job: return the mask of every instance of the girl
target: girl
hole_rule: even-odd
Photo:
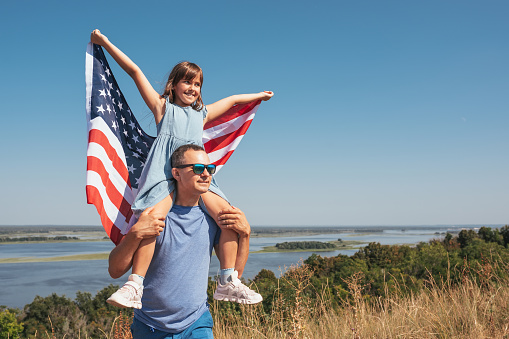
[[[139,191],[131,209],[137,218],[146,208],[154,206],[153,212],[167,215],[173,203],[175,186],[172,179],[170,157],[174,150],[182,145],[191,143],[202,145],[203,125],[209,121],[214,120],[235,105],[260,100],[269,100],[274,94],[268,91],[252,94],[233,95],[205,107],[202,101],[201,90],[203,82],[203,74],[200,67],[190,62],[182,62],[175,66],[170,74],[163,95],[156,92],[137,65],[133,62],[96,29],[91,33],[91,42],[104,47],[124,71],[128,73],[134,81],[142,97],[154,116],[157,127],[158,134],[150,151],[140,179]],[[219,241],[219,257],[221,269],[220,280],[213,298],[220,300],[233,301],[246,304],[253,304],[262,301],[262,296],[240,283],[235,266],[238,244],[238,234],[233,230],[223,228]],[[128,307],[141,308],[141,299],[144,279],[154,252],[155,238],[141,241],[133,259],[132,272],[127,283],[106,301],[120,307]],[[219,223],[220,211],[231,207],[213,179],[209,191],[201,196],[209,215]]]

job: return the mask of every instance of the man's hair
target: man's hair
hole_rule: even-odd
[[[171,162],[172,168],[184,164],[184,155],[188,150],[201,151],[205,152],[204,148],[201,146],[193,144],[189,144],[181,146],[174,151],[171,157]]]

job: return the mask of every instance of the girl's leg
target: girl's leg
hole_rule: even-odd
[[[238,248],[238,235],[234,230],[222,229],[219,241],[220,252],[218,258],[220,262],[220,268],[223,269],[235,268]],[[203,201],[210,215],[217,223],[220,211],[228,208],[231,206],[224,199],[214,193],[209,191],[206,193],[202,194]]]
[[[140,242],[140,244],[133,257],[132,274],[136,274],[144,279],[147,271],[152,259],[154,252],[155,248],[156,238],[145,239]]]
[[[145,239],[140,242],[140,244],[133,257],[132,273],[145,278],[148,269],[152,259],[154,253],[156,238]],[[155,213],[163,215],[167,215],[172,205],[173,197],[173,191],[172,193],[155,205],[152,213]]]
[[[212,297],[217,300],[230,301],[237,302],[243,304],[255,304],[261,302],[263,299],[261,295],[250,289],[238,279],[243,269],[245,262],[241,262],[242,255],[238,255],[238,244],[239,240],[238,235],[234,230],[222,229],[219,241],[219,256],[221,271],[220,280]],[[221,210],[231,207],[228,203],[219,196],[209,191],[208,193],[202,194],[202,198],[209,213],[214,220],[218,221],[219,213]],[[240,274],[236,269],[238,266],[241,270]]]

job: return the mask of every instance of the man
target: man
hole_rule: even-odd
[[[141,310],[135,310],[135,317],[131,328],[134,338],[169,338],[176,334],[180,338],[212,338],[212,319],[206,303],[209,265],[212,249],[219,239],[219,229],[213,219],[205,213],[199,205],[200,195],[208,191],[214,167],[202,147],[194,145],[184,145],[175,151],[172,157],[172,173],[176,182],[177,192],[174,205],[167,216],[157,215],[149,208],[143,212],[138,221],[125,236],[119,245],[111,252],[109,260],[109,273],[114,278],[118,278],[131,268],[134,253],[142,240],[156,236],[156,249],[144,283],[144,291],[133,289],[133,293],[143,294],[143,306]],[[243,213],[239,210],[233,207],[221,213],[219,227],[234,229],[239,235],[239,245],[235,268],[241,275],[248,257],[249,247],[250,227]],[[236,278],[229,283],[241,288],[236,293],[253,293]]]

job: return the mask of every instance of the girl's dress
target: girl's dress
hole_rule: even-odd
[[[191,107],[181,107],[171,103],[166,99],[165,113],[162,119],[157,126],[157,136],[150,150],[143,170],[140,179],[139,190],[134,202],[131,207],[136,218],[147,208],[155,205],[169,195],[175,188],[175,183],[172,176],[170,159],[172,154],[178,147],[188,144],[194,144],[202,146],[203,122],[207,114],[206,106],[198,112]],[[223,193],[216,184],[213,176],[209,190],[228,201]]]

